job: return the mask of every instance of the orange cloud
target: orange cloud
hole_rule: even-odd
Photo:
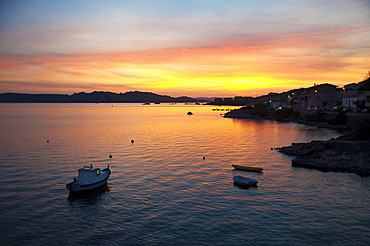
[[[299,87],[310,86],[314,83],[328,82],[337,85],[341,85],[361,79],[368,68],[365,60],[369,57],[369,50],[359,56],[351,56],[340,54],[348,43],[336,37],[353,32],[368,32],[368,29],[356,28],[325,32],[275,37],[269,37],[265,36],[253,37],[248,36],[225,40],[205,40],[199,47],[189,48],[165,49],[131,52],[107,52],[80,54],[56,55],[4,55],[0,57],[0,77],[1,93],[11,89],[16,90],[23,87],[38,90],[63,92],[63,88],[69,92],[74,92],[78,90],[110,90],[116,92],[123,92],[128,89],[136,90],[151,91],[158,93],[166,92],[174,96],[186,95],[195,96],[212,96],[255,95],[256,92],[278,92]]]

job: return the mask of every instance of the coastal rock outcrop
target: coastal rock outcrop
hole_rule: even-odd
[[[345,112],[338,114],[341,116],[345,117],[346,122],[341,122],[337,120],[338,113],[326,111],[327,112],[317,111],[304,111],[306,110],[297,111],[290,108],[283,108],[278,110],[274,110],[261,107],[257,108],[241,107],[243,108],[231,110],[224,115],[225,118],[253,119],[274,120],[281,122],[295,122],[301,124],[310,125],[315,126],[321,128],[326,128],[336,130],[342,132],[347,132],[354,128],[358,127],[361,122],[368,115],[357,115],[349,117],[346,116]],[[352,118],[356,118],[353,121]]]
[[[292,166],[317,169],[324,171],[335,171],[355,173],[362,176],[370,176],[370,141],[350,141],[335,139],[327,141],[312,141],[309,143],[294,143],[290,146],[278,148],[278,151],[287,155],[296,156],[296,158],[292,160]]]

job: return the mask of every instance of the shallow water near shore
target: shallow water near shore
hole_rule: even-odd
[[[0,223],[0,245],[240,245],[366,245],[370,243],[370,178],[347,173],[324,172],[291,167],[291,158],[270,148],[286,146],[294,142],[307,142],[313,140],[327,140],[340,135],[334,131],[296,124],[223,118],[210,106],[175,104],[145,105],[133,104],[0,104]],[[70,195],[64,186],[77,175],[77,169],[91,163],[97,167],[111,166],[112,174],[107,186],[81,195]],[[257,188],[244,189],[234,185],[232,179],[236,174],[259,180]],[[232,170],[232,164],[264,167],[264,174]],[[194,115],[186,115],[189,110]]]

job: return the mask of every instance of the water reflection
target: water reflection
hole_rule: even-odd
[[[233,183],[233,185],[235,188],[244,189],[242,190],[257,189],[258,187],[258,185],[257,184],[249,186],[244,186]]]
[[[252,175],[255,176],[263,176],[264,172],[263,171],[261,172],[250,172],[244,171],[233,169],[232,170],[232,171],[234,175],[249,176],[247,175],[252,176]]]
[[[270,148],[289,145],[293,142],[302,142],[338,136],[335,132],[289,123],[282,124],[276,122],[227,119],[221,117],[209,107],[118,105],[113,107],[102,104],[44,105],[28,104],[24,106],[16,105],[8,110],[0,110],[2,133],[0,137],[0,168],[6,175],[0,176],[0,211],[5,211],[0,220],[0,234],[9,237],[8,244],[35,245],[66,244],[65,239],[71,245],[204,245],[208,244],[225,245],[251,244],[266,245],[287,243],[296,245],[309,244],[368,245],[369,220],[369,179],[343,173],[328,173],[291,167],[291,158]],[[92,191],[79,194],[68,194],[65,185],[81,165],[90,164],[109,165],[114,169],[108,185]],[[234,174],[257,179],[259,187],[246,189],[232,184]],[[250,173],[234,170],[230,164],[263,167],[264,173]],[[190,118],[185,113],[191,110],[194,115]]]
[[[89,191],[81,192],[70,192],[68,197],[67,199],[68,201],[72,206],[75,202],[76,204],[78,203],[86,205],[90,204],[91,205],[96,205],[101,201],[103,196],[110,191],[110,188],[107,184],[105,185]]]

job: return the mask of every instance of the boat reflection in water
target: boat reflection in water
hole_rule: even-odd
[[[104,185],[94,189],[82,192],[70,192],[68,197],[67,200],[71,203],[77,201],[82,201],[85,203],[92,204],[96,204],[101,198],[104,194],[109,192],[110,191],[110,187],[107,184]]]

